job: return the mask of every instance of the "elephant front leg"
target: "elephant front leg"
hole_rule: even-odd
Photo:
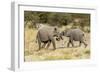
[[[51,41],[53,45],[55,51],[56,47],[55,40],[53,38]]]
[[[72,38],[69,38],[69,43],[68,41],[67,47],[71,46],[70,45],[71,43],[72,47],[74,47],[73,40]]]
[[[71,43],[72,47],[74,47],[74,45],[72,41],[69,41],[67,45],[67,47],[69,47]]]
[[[74,47],[73,41],[71,41],[72,47]]]

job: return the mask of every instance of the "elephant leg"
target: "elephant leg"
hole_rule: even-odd
[[[81,42],[82,43],[86,46],[85,47],[86,49],[87,45],[82,39]]]
[[[67,43],[67,47],[69,47],[71,43],[72,47],[74,47],[73,41],[69,40],[68,45]]]
[[[79,43],[79,48],[81,46],[82,42],[80,40]]]
[[[46,48],[48,49],[51,43],[51,41],[49,41]]]
[[[68,48],[71,42],[69,41],[67,45]]]
[[[86,49],[87,45],[83,40],[82,42],[85,46]]]
[[[55,40],[53,38],[51,41],[53,45],[55,51],[56,47]]]
[[[71,43],[72,47],[74,47],[73,40],[70,36],[69,41],[67,45],[68,48]]]
[[[71,43],[71,38],[69,38],[69,43],[68,41],[67,47],[69,47]]]
[[[43,43],[42,48],[45,48],[45,45],[48,43]]]
[[[71,41],[72,47],[74,47],[73,41]]]

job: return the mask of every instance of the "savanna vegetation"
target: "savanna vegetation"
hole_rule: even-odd
[[[25,51],[24,49],[24,54],[25,58],[24,56],[25,61],[32,61],[49,60],[62,60],[66,59],[64,60],[77,59],[86,59],[90,58],[90,14],[78,13],[67,13],[51,12],[42,12],[28,11],[24,11],[24,38],[25,36],[24,42],[25,46],[24,44]],[[50,50],[52,49],[52,44],[51,44],[49,49],[43,48],[39,51],[35,51],[38,49],[38,45],[35,41],[36,39],[36,35],[38,30],[36,26],[38,26],[36,25],[40,24],[52,26],[58,26],[60,30],[76,28],[80,28],[82,30],[86,33],[85,38],[86,36],[86,41],[88,44],[87,48],[84,48],[83,44],[81,47],[76,47],[72,48],[74,47],[67,48],[67,42],[66,42],[64,46],[66,47],[63,48],[59,48],[59,45],[63,44],[61,42],[56,41],[57,47],[59,49],[54,50]],[[67,41],[69,39],[65,37],[63,38]],[[75,45],[78,45],[78,42],[75,42]]]

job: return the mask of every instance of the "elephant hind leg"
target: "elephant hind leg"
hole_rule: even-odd
[[[85,45],[85,47],[86,49],[87,45],[84,41],[80,41]]]
[[[53,38],[51,41],[53,45],[55,51],[56,47],[55,40]]]
[[[86,49],[87,45],[85,42],[83,42],[85,46]]]
[[[70,40],[67,45],[68,48],[70,44]]]

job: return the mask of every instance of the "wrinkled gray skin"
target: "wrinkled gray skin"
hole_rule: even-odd
[[[69,37],[69,41],[67,45],[68,48],[71,43],[72,47],[74,47],[74,45],[73,41],[79,41],[79,46],[81,46],[82,42],[85,46],[86,48],[87,46],[86,42],[85,44],[84,36],[84,32],[82,30],[78,29],[68,29],[70,30],[66,30],[60,33],[61,36],[64,36]]]
[[[47,47],[45,48],[48,48],[52,42],[54,50],[56,49],[56,46],[54,37],[57,37],[58,35],[58,29],[55,27],[46,26],[44,27],[39,28],[37,34],[37,38],[39,47],[39,51],[41,48],[44,48],[46,45],[47,43]],[[43,45],[41,47],[41,43],[43,43]]]

